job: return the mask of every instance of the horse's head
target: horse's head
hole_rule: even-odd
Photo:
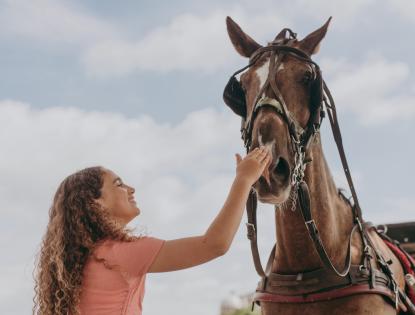
[[[296,40],[296,35],[287,29],[282,30],[268,46],[282,46],[294,48],[293,50],[267,49],[259,44],[244,32],[232,19],[227,17],[227,30],[233,45],[239,54],[250,59],[248,68],[240,77],[240,84],[236,79],[230,80],[224,94],[225,101],[232,110],[243,118],[249,151],[261,145],[267,146],[272,151],[272,161],[265,173],[254,186],[258,193],[259,200],[266,203],[279,204],[287,200],[291,191],[292,174],[295,166],[295,151],[293,144],[295,134],[299,135],[304,131],[312,129],[314,122],[318,121],[320,114],[320,108],[317,104],[321,98],[321,76],[318,66],[311,61],[310,56],[317,53],[320,44],[326,33],[330,18],[324,25],[301,40]],[[290,37],[285,36],[289,33]]]

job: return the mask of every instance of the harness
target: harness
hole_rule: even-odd
[[[247,236],[250,241],[254,264],[256,270],[261,279],[254,295],[254,302],[297,303],[305,303],[330,300],[357,294],[376,294],[384,296],[394,304],[395,308],[415,314],[415,306],[399,287],[389,266],[390,262],[386,261],[373,244],[368,232],[375,227],[369,223],[364,223],[361,210],[344,151],[334,100],[322,77],[319,66],[305,52],[292,46],[296,39],[296,34],[289,29],[284,29],[276,39],[264,47],[259,48],[250,58],[248,65],[237,71],[230,78],[225,88],[223,96],[225,102],[234,112],[242,117],[241,136],[248,153],[252,143],[252,132],[255,119],[259,111],[264,108],[272,108],[275,113],[280,116],[287,125],[295,162],[292,172],[291,183],[294,194],[292,208],[295,212],[297,202],[309,235],[324,267],[319,269],[290,275],[274,273],[271,269],[276,245],[272,250],[265,271],[262,266],[257,243],[257,222],[256,218],[257,198],[256,191],[251,189],[247,202]],[[308,149],[319,130],[326,111],[327,113],[334,138],[353,199],[351,206],[353,218],[353,227],[349,235],[348,248],[344,266],[340,271],[335,267],[327,253],[312,215],[309,190],[304,175],[307,163],[312,162],[305,158]],[[276,84],[277,70],[284,56],[291,56],[307,64],[312,68],[314,76],[311,87],[310,117],[304,129],[289,111],[283,97]],[[247,112],[245,93],[236,76],[255,64],[265,54],[269,54],[269,72],[266,80],[255,100],[252,112]],[[351,264],[351,244],[354,233],[359,233],[363,246],[362,261],[360,265]],[[270,87],[274,97],[265,97],[265,91]]]

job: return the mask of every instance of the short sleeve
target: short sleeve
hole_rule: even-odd
[[[140,276],[146,274],[164,243],[164,240],[151,237],[143,237],[130,242],[115,242],[111,247],[110,253],[115,263],[124,271],[125,271],[132,276]]]

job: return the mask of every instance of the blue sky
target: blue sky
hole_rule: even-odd
[[[0,196],[2,201],[1,248],[9,253],[0,264],[0,314],[27,314],[31,307],[33,258],[45,229],[48,209],[54,192],[65,176],[86,166],[99,164],[113,169],[127,182],[136,187],[136,198],[143,214],[130,225],[145,229],[153,236],[169,239],[203,233],[222,205],[234,175],[235,163],[233,153],[244,153],[239,134],[240,120],[222,103],[222,90],[230,74],[247,63],[235,52],[226,34],[225,17],[229,14],[250,35],[263,45],[284,27],[290,27],[302,38],[323,24],[330,15],[334,17],[316,60],[320,64],[324,77],[336,100],[346,150],[365,218],[378,223],[414,220],[414,206],[412,157],[414,153],[412,136],[415,132],[415,107],[414,52],[415,3],[403,0],[309,1],[175,1],[174,5],[166,1],[82,1],[22,0],[0,1],[0,142],[3,150],[0,156]],[[231,291],[246,293],[255,287],[257,277],[251,262],[249,244],[241,227],[229,254],[211,263],[178,273],[149,275],[144,310],[149,315],[164,313],[205,315],[218,313],[220,302]],[[339,186],[346,186],[335,147],[326,121],[322,131],[326,157]],[[274,240],[273,208],[263,204],[260,218],[261,230],[260,243],[264,256]]]

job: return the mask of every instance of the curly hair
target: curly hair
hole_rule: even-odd
[[[108,210],[100,206],[95,200],[100,197],[105,169],[99,166],[84,169],[67,177],[59,186],[55,194],[52,205],[49,211],[49,220],[45,234],[42,240],[41,247],[36,259],[36,264],[34,272],[35,288],[33,314],[50,315],[72,315],[79,314],[79,304],[82,282],[83,269],[90,254],[98,260],[93,254],[94,250],[100,241],[108,239],[123,241],[132,241],[138,238],[132,235],[130,230],[123,227],[112,218]]]

